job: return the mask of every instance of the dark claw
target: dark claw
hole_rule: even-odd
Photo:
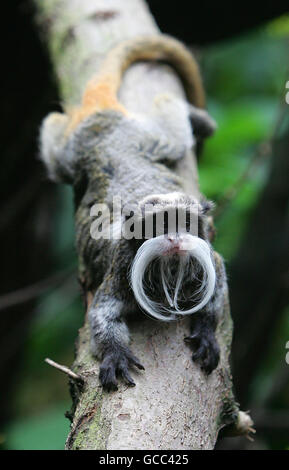
[[[219,362],[220,353],[218,344],[213,334],[206,337],[202,336],[199,334],[193,334],[190,336],[185,338],[185,341],[191,344],[191,345],[194,350],[192,357],[193,361],[198,363],[203,371],[208,375],[216,368]]]
[[[194,334],[193,334],[184,338],[184,341],[187,343],[191,344],[199,339],[199,335],[200,334],[196,333]]]
[[[128,385],[135,386],[135,383],[128,371],[129,367],[135,366],[140,369],[144,369],[144,368],[137,358],[130,352],[128,348],[124,349],[115,348],[115,349],[108,350],[104,353],[102,362],[100,368],[99,378],[101,383],[103,387],[106,391],[113,391],[117,390],[117,382],[116,375],[120,375]]]
[[[100,370],[99,377],[103,387],[106,391],[114,391],[118,390],[116,376],[115,372],[115,368],[111,365],[105,366],[107,365],[101,365]]]
[[[127,384],[131,386],[135,386],[136,385],[129,373],[127,369],[123,369],[121,372],[123,378],[127,383]]]
[[[117,369],[117,372],[121,375],[128,385],[133,386],[135,386],[135,383],[130,375],[128,371],[128,359],[125,357],[123,357],[119,362]]]
[[[132,355],[129,360],[130,360],[131,363],[139,369],[141,370],[145,370],[144,366],[142,365],[136,357]]]

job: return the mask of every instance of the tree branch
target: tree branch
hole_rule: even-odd
[[[134,389],[121,384],[118,391],[112,394],[104,393],[98,383],[98,365],[89,352],[89,326],[87,320],[79,333],[73,370],[79,376],[86,378],[82,388],[75,381],[71,382],[73,402],[71,431],[66,444],[66,449],[210,449],[214,447],[219,429],[226,425],[236,423],[239,433],[247,434],[252,422],[241,429],[237,406],[233,397],[230,370],[228,361],[232,332],[228,301],[220,315],[217,336],[221,351],[221,359],[218,368],[207,378],[191,360],[191,352],[184,344],[184,337],[188,334],[189,328],[187,320],[171,324],[159,324],[145,318],[131,323],[132,349],[146,368],[145,372],[138,373]],[[47,42],[65,107],[79,102],[85,84],[97,70],[108,50],[121,41],[139,35],[158,34],[158,29],[143,0],[111,0],[108,7],[108,0],[84,0],[80,1],[62,0],[45,1],[35,0],[38,10],[38,22]],[[146,114],[156,94],[169,91],[180,97],[185,96],[179,79],[168,66],[157,64],[138,63],[132,66],[125,75],[119,95],[121,101],[128,110]],[[195,157],[190,153],[177,168],[178,175],[182,178],[184,190],[188,193],[199,195]],[[86,289],[88,275],[84,262],[80,259],[80,274],[88,307],[94,295]],[[77,219],[77,232],[81,233],[82,219]],[[82,243],[89,242],[83,238]]]

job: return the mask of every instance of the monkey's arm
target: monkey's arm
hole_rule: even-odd
[[[108,279],[98,288],[89,311],[89,316],[91,335],[91,349],[93,354],[100,357],[101,361],[99,377],[103,387],[107,390],[117,390],[117,375],[121,375],[124,380],[130,385],[134,386],[135,384],[129,373],[129,368],[134,366],[140,369],[145,369],[137,358],[133,355],[128,346],[129,340],[129,332],[124,319],[125,303],[120,299],[115,297],[115,293],[111,289],[111,280]]]
[[[135,128],[135,133],[142,137],[142,153],[147,146],[147,154],[152,161],[176,161],[183,157],[186,151],[192,148],[194,141],[192,134],[191,123],[195,140],[198,144],[199,140],[213,132],[216,126],[214,121],[205,110],[201,110],[170,94],[166,93],[157,96],[154,102],[151,115],[147,118],[137,117],[129,119],[121,113],[113,111],[97,112],[83,120],[74,132],[67,134],[67,130],[70,125],[70,119],[66,114],[58,113],[51,113],[44,120],[41,127],[40,140],[41,157],[48,171],[50,179],[56,182],[73,183],[76,166],[79,161],[89,150],[95,146],[96,140],[104,135],[102,131],[108,131],[108,127],[111,127],[110,135],[117,124],[126,121],[126,125]]]
[[[205,138],[211,136],[215,131],[217,127],[216,121],[210,116],[206,110],[198,108],[192,105],[189,105],[189,116],[194,133],[197,138]]]
[[[68,155],[65,150],[66,140],[64,136],[65,130],[68,124],[68,118],[66,114],[56,113],[51,113],[43,120],[40,132],[40,149],[41,157],[46,167],[50,179],[56,182],[70,182],[73,174],[72,167],[72,155]]]
[[[214,260],[216,272],[216,284],[215,291],[211,299],[205,307],[191,317],[191,335],[185,338],[185,341],[190,344],[194,352],[192,356],[193,361],[198,362],[206,374],[210,374],[218,365],[220,357],[220,349],[215,336],[215,331],[217,326],[219,313],[222,309],[226,285],[226,277],[224,265],[222,258],[218,253],[214,252]]]

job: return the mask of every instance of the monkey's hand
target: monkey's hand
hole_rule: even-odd
[[[220,352],[218,344],[215,338],[214,332],[208,331],[205,332],[201,330],[196,332],[185,338],[185,341],[192,347],[193,351],[192,359],[199,364],[202,370],[208,375],[216,368],[219,362]]]
[[[108,391],[117,390],[117,376],[121,376],[124,380],[129,386],[135,386],[135,383],[129,373],[129,368],[136,367],[139,369],[144,370],[144,368],[137,358],[133,355],[129,348],[125,346],[121,346],[117,347],[114,345],[106,348],[103,353],[100,368],[99,378],[104,389]]]

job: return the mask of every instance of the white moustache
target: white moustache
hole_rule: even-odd
[[[210,247],[204,240],[188,233],[184,233],[177,236],[163,235],[149,239],[143,243],[137,252],[132,265],[130,276],[131,284],[136,300],[143,309],[152,316],[160,320],[167,321],[175,320],[178,315],[186,315],[191,314],[200,310],[208,303],[214,292],[216,277],[215,270],[212,261]],[[200,297],[198,304],[187,310],[181,310],[178,305],[178,299],[183,280],[189,265],[192,258],[196,260],[200,266],[203,272],[203,279],[200,287],[196,292],[192,292],[192,299],[197,293]],[[170,307],[158,303],[149,298],[144,289],[144,280],[145,272],[154,259],[160,259],[161,284],[166,298]],[[179,254],[179,262],[177,275],[171,273],[171,255]],[[192,282],[196,279],[196,273],[191,270],[190,274]],[[170,295],[171,290],[174,290],[174,294]],[[169,316],[162,315],[164,313],[169,314]],[[175,277],[177,282],[173,282]]]

